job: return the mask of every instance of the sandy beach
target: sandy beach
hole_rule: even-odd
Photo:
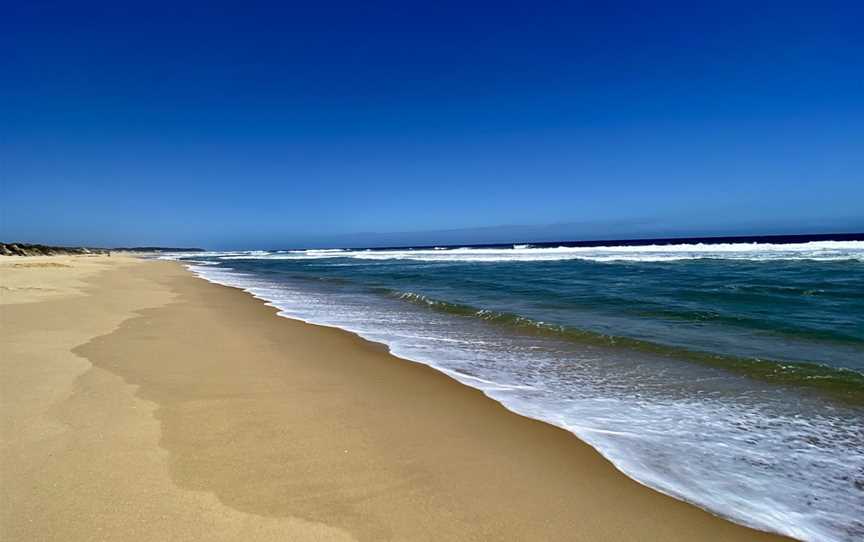
[[[277,317],[276,310],[241,291],[196,279],[178,263],[121,256],[5,258],[0,262],[2,397],[2,509],[0,539],[7,541],[63,540],[663,540],[778,540],[782,538],[742,527],[647,488],[624,476],[591,448],[563,430],[513,414],[494,401],[425,366],[394,358],[381,346],[342,331]]]

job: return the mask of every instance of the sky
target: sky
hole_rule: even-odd
[[[262,248],[452,242],[482,242],[540,234],[565,239],[864,231],[864,2],[467,2],[43,2],[5,2],[0,23],[0,240],[90,246],[164,245],[215,248]]]

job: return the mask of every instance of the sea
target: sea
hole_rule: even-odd
[[[282,316],[349,331],[384,345],[397,357],[432,367],[477,390],[514,412],[561,427],[591,445],[627,476],[649,487],[739,523],[808,541],[864,541],[864,234],[832,236],[682,239],[468,246],[243,251],[170,254],[162,257],[181,260],[197,275],[212,282],[240,288],[278,308]]]

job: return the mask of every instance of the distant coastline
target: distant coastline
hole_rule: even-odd
[[[23,243],[0,243],[0,256],[42,256],[75,255],[106,254],[112,252],[203,252],[204,250],[200,248],[151,247],[120,247],[116,248],[86,247],[53,246],[47,245]]]

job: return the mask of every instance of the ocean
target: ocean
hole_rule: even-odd
[[[742,524],[806,540],[847,541],[864,539],[864,241],[847,238],[836,240],[726,240],[707,242],[610,243],[605,246],[542,245],[216,252],[171,255],[206,280],[243,289],[279,309],[282,316],[348,330],[385,345],[398,357],[432,366],[521,414],[564,428],[594,447],[626,475],[648,486]]]

